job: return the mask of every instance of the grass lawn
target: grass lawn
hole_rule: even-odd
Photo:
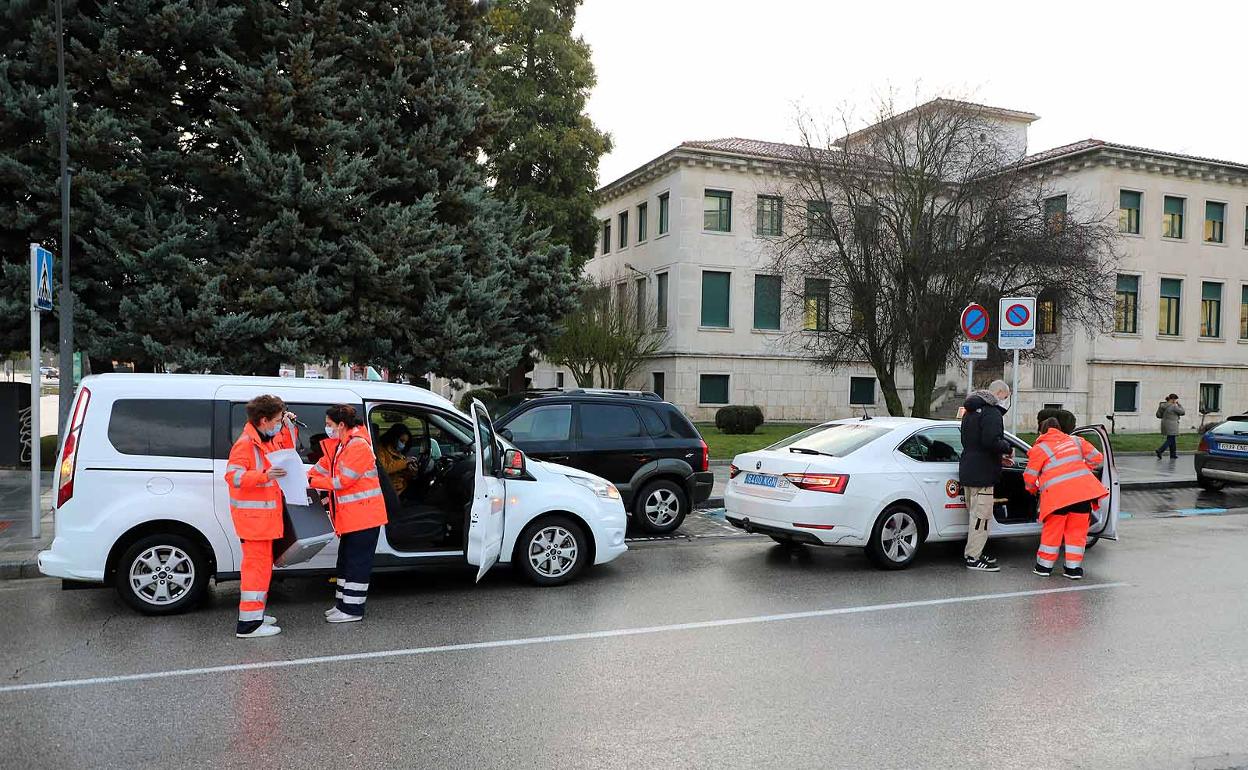
[[[730,460],[738,454],[758,450],[809,427],[811,424],[777,423],[764,424],[751,435],[730,435],[721,433],[714,423],[697,423],[697,428],[709,446],[711,460]],[[1152,452],[1162,443],[1162,435],[1154,433],[1112,433],[1111,443],[1117,452]],[[1199,442],[1200,434],[1180,434],[1177,441],[1179,452],[1191,452],[1195,450]],[[1029,443],[1034,441],[1036,434],[1023,432],[1017,435]]]
[[[770,445],[782,439],[808,428],[812,424],[776,423],[767,423],[759,427],[753,434],[741,435],[730,435],[721,433],[714,423],[697,423],[696,427],[708,445],[711,460],[731,460],[738,454],[757,450]]]

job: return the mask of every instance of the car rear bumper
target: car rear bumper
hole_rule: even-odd
[[[1248,483],[1248,457],[1228,457],[1215,455],[1208,453],[1198,453],[1195,457],[1194,465],[1197,475],[1206,478],[1235,483]]]
[[[63,539],[58,537],[53,540],[52,548],[39,552],[37,559],[39,571],[46,576],[77,581],[98,582],[103,582],[105,578],[104,569],[84,569],[78,560],[65,553],[66,549]]]
[[[709,498],[712,492],[714,484],[714,476],[713,472],[708,471],[706,472],[694,472],[689,478],[687,482],[688,494],[690,499],[693,504],[701,503]]]
[[[826,545],[863,546],[866,538],[861,521],[864,517],[854,512],[861,500],[822,500],[839,496],[822,493],[808,493],[789,501],[771,500],[741,493],[730,484],[725,493],[726,518],[733,525],[744,529],[747,522],[752,530],[785,537],[800,537],[802,542],[815,542]]]

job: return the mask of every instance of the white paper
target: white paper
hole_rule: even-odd
[[[292,449],[281,449],[267,454],[267,458],[273,467],[282,469],[286,471],[286,475],[276,479],[289,505],[297,505],[302,506],[310,504],[307,494],[308,479],[303,462],[296,450]]]

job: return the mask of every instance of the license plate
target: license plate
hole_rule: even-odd
[[[745,479],[745,484],[760,486],[770,488],[777,488],[779,485],[779,477],[774,475],[757,473],[747,473]]]
[[[1220,450],[1231,452],[1248,454],[1248,444],[1230,443],[1221,443],[1218,445]]]

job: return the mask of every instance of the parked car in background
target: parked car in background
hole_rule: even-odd
[[[699,432],[679,409],[651,392],[582,389],[570,391],[530,391],[523,401],[496,420],[501,435],[533,458],[567,465],[605,478],[617,487],[636,525],[649,534],[667,534],[679,528],[692,506],[709,498],[714,478],[709,469],[709,451]]]
[[[1195,457],[1195,470],[1198,483],[1201,488],[1212,491],[1220,490],[1228,483],[1248,483],[1248,415],[1239,415],[1231,418],[1209,429],[1202,435]]]
[[[965,540],[968,528],[967,508],[958,476],[962,442],[959,422],[913,418],[887,417],[843,420],[818,425],[759,451],[742,454],[733,459],[725,500],[727,522],[741,529],[764,534],[785,545],[807,544],[863,547],[872,561],[882,569],[899,569],[910,565],[925,542]],[[1037,536],[1041,530],[1036,499],[1023,486],[1029,445],[1007,433],[1013,449],[1013,465],[1006,467],[996,488],[992,537]],[[1100,479],[1109,493],[1100,506],[1089,531],[1089,547],[1099,539],[1116,539],[1120,489],[1107,429],[1096,425],[1074,430],[1106,456]]]
[[[49,366],[41,366],[39,371],[42,377],[59,378],[59,371],[57,368]]]

